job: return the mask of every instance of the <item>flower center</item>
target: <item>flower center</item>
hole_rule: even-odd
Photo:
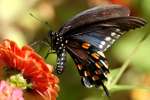
[[[3,73],[5,80],[6,80],[13,86],[23,89],[31,89],[32,88],[32,84],[27,82],[27,80],[23,77],[23,73],[22,75],[18,70],[10,68],[6,66],[4,67],[3,68]]]

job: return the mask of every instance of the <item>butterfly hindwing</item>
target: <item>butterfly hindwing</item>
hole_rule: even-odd
[[[81,77],[81,81],[83,85],[89,88],[94,86],[96,87],[103,86],[104,89],[106,94],[109,95],[109,94],[106,88],[103,83],[106,79],[107,81],[107,73],[109,73],[108,66],[108,62],[105,57],[103,53],[98,50],[98,49],[93,46],[92,45],[88,47],[88,43],[76,40],[73,40],[69,41],[69,42],[67,46],[67,50],[69,54],[70,54],[74,61],[77,67],[79,73]]]

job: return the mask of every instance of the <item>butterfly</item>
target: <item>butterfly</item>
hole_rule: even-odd
[[[58,31],[59,32],[54,32],[50,31],[48,35],[51,42],[51,45],[52,49],[56,51],[57,57],[57,61],[56,72],[57,74],[61,74],[64,70],[64,68],[66,60],[66,53],[68,52],[74,61],[80,75],[82,84],[86,87],[89,88],[94,87],[92,86],[98,87],[102,86],[107,96],[108,94],[109,96],[109,92],[107,88],[104,84],[105,81],[107,81],[107,76],[109,72],[108,63],[108,61],[105,56],[104,53],[109,47],[111,47],[114,42],[120,38],[123,34],[131,29],[140,28],[140,27],[145,25],[146,21],[143,19],[138,17],[130,16],[130,10],[127,8],[120,5],[116,5],[110,4],[111,5],[96,6],[98,7],[91,8],[80,13],[76,15],[62,26]]]

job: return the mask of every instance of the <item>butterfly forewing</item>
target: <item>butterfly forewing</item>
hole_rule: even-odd
[[[118,5],[102,5],[104,6],[100,6],[89,9],[82,12],[78,14],[74,17],[71,19],[60,28],[59,33],[62,34],[66,34],[68,33],[69,35],[69,31],[73,29],[77,29],[75,28],[80,27],[82,26],[91,24],[97,22],[103,21],[113,17],[115,17],[128,16],[130,12],[128,8]]]

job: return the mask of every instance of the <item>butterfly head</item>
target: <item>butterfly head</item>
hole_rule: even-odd
[[[51,39],[52,38],[56,38],[56,35],[57,33],[50,30],[48,33],[48,37]]]
[[[48,37],[50,41],[52,49],[53,49],[54,51],[55,47],[56,40],[58,36],[56,35],[59,33],[55,32],[54,32],[50,30],[48,34]]]

